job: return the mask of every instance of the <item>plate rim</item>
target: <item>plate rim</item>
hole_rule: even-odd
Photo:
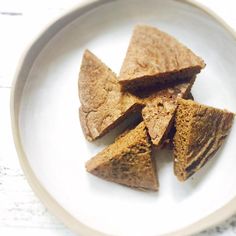
[[[27,58],[35,54],[34,58],[29,68],[32,66],[38,54],[48,41],[57,33],[70,22],[73,20],[73,14],[75,19],[85,12],[107,3],[110,2],[121,1],[119,0],[86,0],[76,5],[59,16],[51,20],[41,31],[36,37],[34,37],[23,52],[15,71],[11,89],[10,104],[11,126],[13,138],[19,162],[26,178],[34,193],[49,211],[71,230],[81,235],[105,236],[109,236],[109,235],[92,228],[90,226],[86,225],[79,221],[74,217],[56,201],[44,187],[34,173],[28,161],[21,142],[19,127],[17,106],[20,102],[21,95],[18,90],[23,85],[24,88],[24,82],[27,77],[22,76],[24,67],[23,66]],[[222,207],[218,209],[214,212],[199,220],[179,230],[167,234],[163,234],[163,236],[178,236],[194,234],[213,226],[217,225],[231,216],[236,212],[236,196]],[[209,8],[195,0],[171,0],[188,4],[205,12],[230,33],[236,41],[236,31],[230,26],[219,16]],[[68,19],[72,16],[72,20]]]

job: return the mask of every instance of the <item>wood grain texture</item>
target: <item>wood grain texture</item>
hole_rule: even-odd
[[[9,104],[10,102],[10,89],[14,72],[18,61],[23,50],[35,35],[52,19],[79,2],[78,0],[66,0],[58,1],[54,0],[48,1],[44,0],[35,2],[26,0],[16,1],[18,0],[0,1],[0,26],[1,30],[0,59],[0,107],[1,111],[0,122],[0,138],[1,142],[0,149],[0,235],[9,236],[22,235],[26,236],[37,235],[52,236],[56,235],[63,236],[74,236],[75,234],[70,231],[53,216],[45,208],[34,194],[29,186],[19,165],[11,133]],[[217,0],[198,0],[200,2],[210,6],[232,26],[236,28],[235,4],[235,0],[227,0],[223,1]],[[231,236],[236,235],[236,215],[217,226],[198,234],[198,236],[213,236],[217,235]]]

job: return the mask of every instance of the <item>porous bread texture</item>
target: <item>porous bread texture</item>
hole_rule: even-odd
[[[141,109],[142,105],[138,101],[134,95],[122,91],[115,74],[93,54],[88,49],[84,53],[80,70],[78,86],[79,88],[79,95],[81,106],[79,109],[79,113],[81,124],[85,137],[90,141],[94,140],[106,134],[110,130],[116,126],[130,114]]]
[[[204,61],[176,39],[168,34],[159,30],[160,29],[145,25],[137,25],[134,29],[125,58],[122,65],[119,76],[119,83],[127,90],[135,90],[139,88],[147,87],[177,81],[179,82],[183,79],[192,77],[201,71],[205,66]]]
[[[196,78],[192,78],[187,81],[167,87],[159,91],[156,91],[147,97],[141,100],[146,104],[142,111],[142,116],[145,124],[147,128],[153,144],[158,148],[162,148],[165,144],[170,142],[170,140],[166,140],[169,132],[173,124],[174,117],[177,106],[176,100],[178,97],[183,98],[189,96],[190,91],[193,84]]]
[[[160,148],[162,143],[166,139],[171,127],[173,123],[175,113],[177,106],[177,104],[175,100],[163,98],[164,97],[161,97],[156,99],[152,102],[148,103],[144,109],[142,110],[142,114],[145,125],[147,127],[149,135],[150,135],[152,143],[157,147]]]
[[[106,180],[114,182],[132,187],[141,189],[157,191],[159,185],[157,179],[156,173],[155,162],[151,154],[151,144],[145,126],[142,121],[137,127],[129,131],[119,138],[112,144],[99,153],[91,159],[86,163],[86,169],[90,173]]]
[[[174,170],[175,174],[180,181],[184,181],[196,172],[207,163],[207,162],[220,147],[227,136],[233,123],[234,115],[233,113],[227,111],[203,105],[190,100],[178,99],[178,107],[176,111],[175,125],[176,131],[174,138],[174,148],[173,152],[174,156]]]

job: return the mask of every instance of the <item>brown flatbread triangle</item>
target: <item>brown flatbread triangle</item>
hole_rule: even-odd
[[[176,111],[176,117],[175,122],[176,132],[174,138],[174,168],[175,174],[180,181],[184,181],[196,172],[207,163],[207,162],[220,147],[227,136],[233,123],[234,114],[230,112],[199,104],[190,100],[178,99],[178,107]]]
[[[195,77],[189,80],[166,88],[155,92],[148,97],[143,99],[146,101],[146,105],[142,111],[142,116],[145,124],[147,128],[153,144],[158,148],[162,148],[163,145],[167,137],[170,130],[173,125],[174,117],[177,106],[176,98],[183,98],[187,97],[190,93],[191,88],[195,80]]]
[[[156,175],[155,162],[151,154],[151,145],[145,126],[142,121],[137,127],[130,131],[125,134],[119,138],[112,144],[106,148],[86,163],[86,167],[87,171],[103,179],[125,185],[132,187],[156,191],[158,190],[158,183]]]
[[[163,97],[160,97],[149,103],[146,106],[142,111],[142,114],[145,125],[147,128],[152,142],[156,147],[161,148],[163,141],[166,139],[169,132],[172,126],[177,105],[176,101],[171,99],[167,99]]]
[[[135,27],[127,52],[127,53],[120,71],[119,81],[122,86],[128,90],[135,90],[139,88],[147,87],[159,84],[169,83],[171,81],[180,80],[185,78],[189,78],[199,73],[201,69],[205,67],[205,64],[203,60],[182,44],[173,37],[153,27],[144,25],[139,25]]]
[[[137,110],[140,110],[142,106],[138,103],[136,98],[130,94],[122,92],[120,84],[119,84],[115,74],[93,54],[88,49],[84,53],[80,70],[78,86],[79,84],[79,95],[81,106],[79,110],[81,125],[86,138],[90,141],[94,140],[102,136],[117,125],[131,113]]]

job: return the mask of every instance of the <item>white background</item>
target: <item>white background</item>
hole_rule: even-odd
[[[75,234],[67,229],[50,214],[39,201],[31,190],[20,168],[14,146],[11,133],[9,104],[10,102],[10,91],[13,75],[19,58],[23,50],[32,39],[46,24],[65,11],[80,3],[82,0],[42,0],[38,1],[22,0],[2,0],[0,3],[0,27],[1,31],[0,44],[0,107],[1,111],[0,120],[0,236],[19,235],[38,235],[51,236],[55,235],[64,236],[72,236]],[[213,10],[219,15],[232,27],[236,29],[236,0],[197,0]],[[229,236],[236,235],[236,215],[220,225],[198,235],[198,236],[219,235]]]

